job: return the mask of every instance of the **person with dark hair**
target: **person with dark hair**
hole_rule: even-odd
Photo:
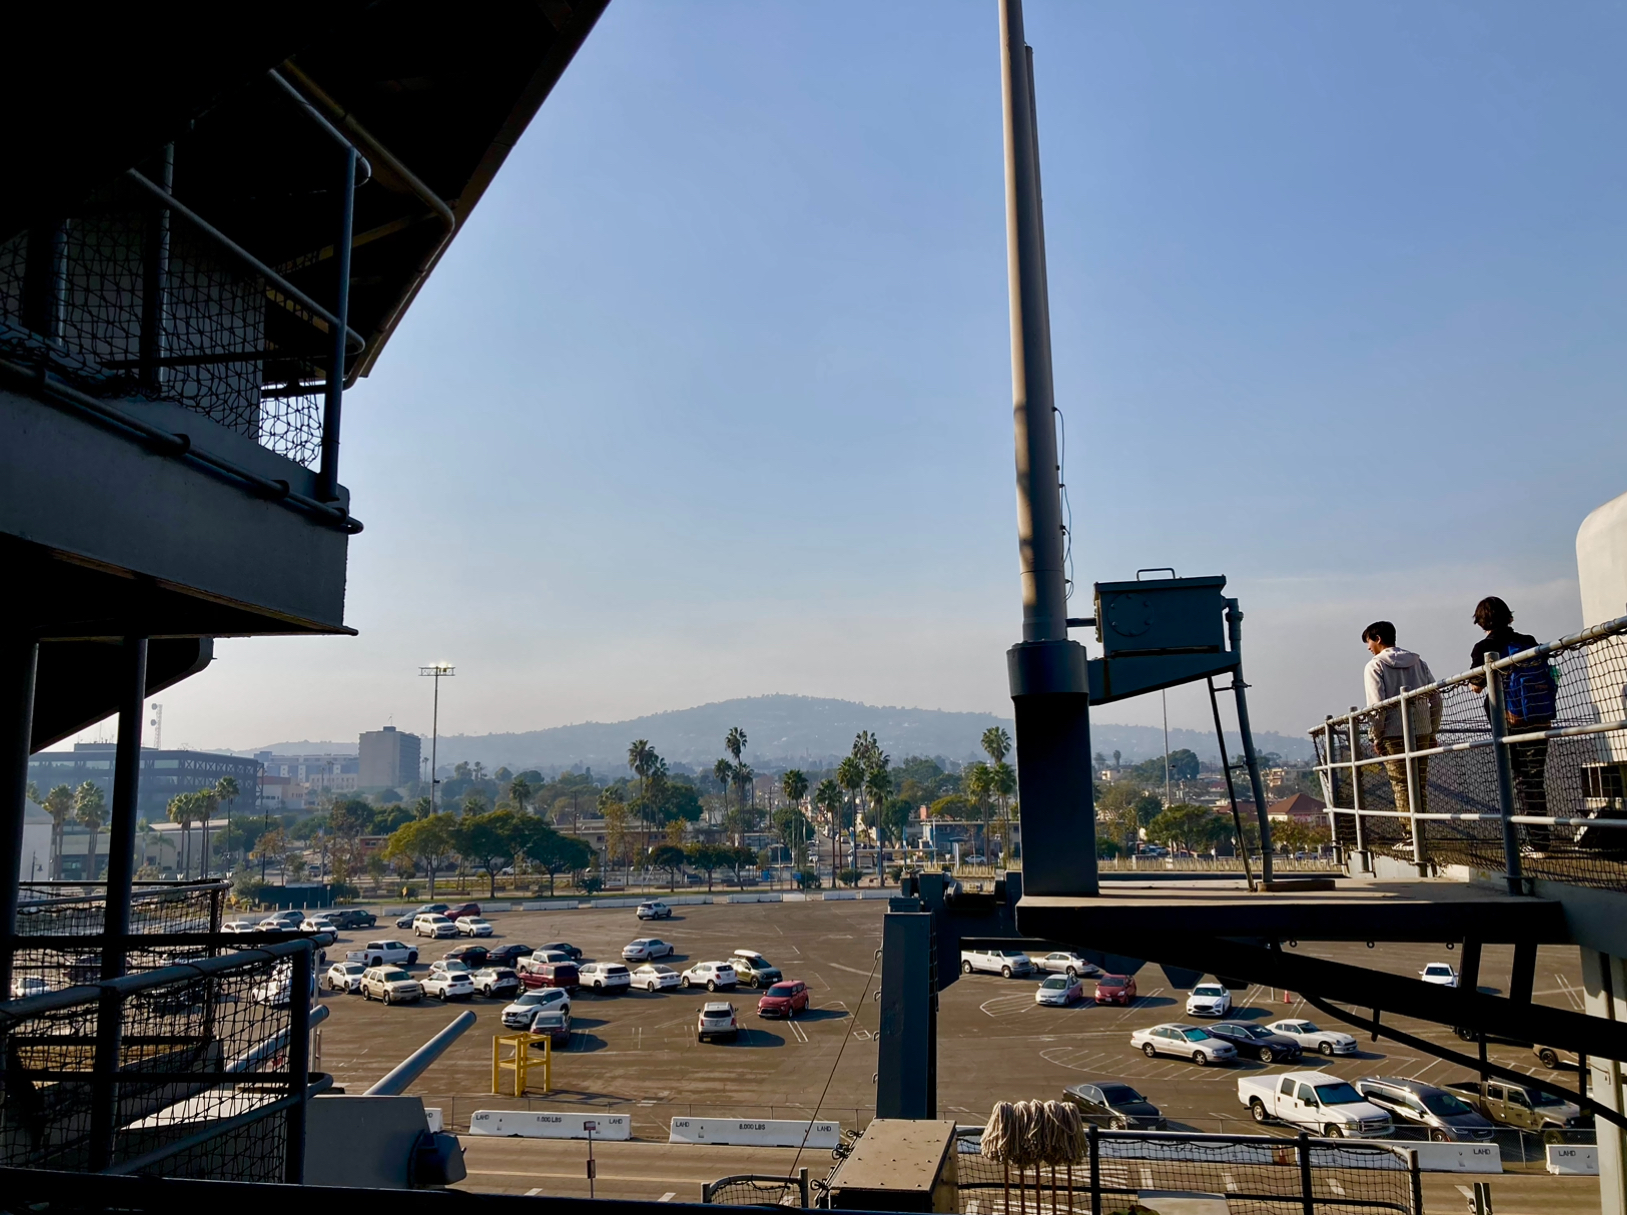
[[[1373,657],[1364,670],[1365,697],[1369,707],[1398,696],[1403,688],[1416,690],[1436,682],[1422,656],[1397,646],[1395,624],[1381,620],[1368,625],[1361,637]],[[1413,750],[1434,748],[1443,709],[1443,698],[1438,690],[1408,704],[1408,716]],[[1400,706],[1393,706],[1373,715],[1369,722],[1369,732],[1377,754],[1394,756],[1407,750]],[[1384,764],[1394,795],[1395,807],[1404,813],[1413,813],[1408,791],[1407,766],[1404,760]],[[1418,798],[1417,813],[1427,812],[1427,782],[1429,761],[1427,757],[1414,760]]]
[[[1533,659],[1500,670],[1505,716],[1505,734],[1521,734],[1551,729],[1557,710],[1557,688],[1545,660]],[[1490,595],[1477,603],[1472,621],[1486,633],[1471,649],[1471,667],[1483,669],[1486,658],[1507,658],[1538,647],[1537,638],[1512,629],[1513,613],[1504,600]],[[1547,816],[1545,773],[1549,742],[1544,739],[1509,745],[1508,750],[1519,815]],[[1550,830],[1546,825],[1524,824],[1528,850],[1538,853],[1545,852],[1550,845]],[[1475,691],[1485,693],[1487,684],[1483,676],[1469,680]],[[1494,708],[1489,695],[1484,704],[1489,720]]]

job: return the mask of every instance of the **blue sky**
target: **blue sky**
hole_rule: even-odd
[[[877,4],[857,13],[815,5],[615,0],[422,294],[371,378],[347,398],[344,478],[369,529],[351,545],[350,639],[223,641],[215,670],[166,696],[166,742],[240,747],[287,738],[350,738],[385,721],[427,729],[429,691],[416,666],[445,657],[460,667],[443,700],[442,729],[470,733],[612,719],[741,695],[788,692],[930,707],[1009,712],[1002,651],[1019,637],[996,12],[992,1]],[[1294,733],[1358,697],[1362,624],[1388,615],[1442,674],[1466,666],[1474,601],[1499,592],[1529,630],[1548,636],[1580,625],[1572,540],[1584,514],[1627,488],[1620,402],[1627,317],[1627,80],[1618,67],[1627,14],[1620,4],[1031,3],[1026,18],[1037,67],[1057,398],[1065,413],[1080,615],[1093,582],[1160,565],[1226,576],[1243,603],[1256,726]],[[1172,723],[1204,727],[1208,705],[1187,691],[1171,695]],[[1154,722],[1157,699],[1103,708],[1107,721]]]

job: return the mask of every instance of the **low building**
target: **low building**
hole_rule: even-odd
[[[214,787],[223,776],[231,776],[240,788],[239,811],[253,809],[258,795],[262,764],[256,759],[197,751],[143,748],[136,818],[156,823],[167,820],[168,802],[178,794]],[[98,786],[111,807],[115,743],[79,743],[70,751],[42,751],[29,758],[29,778],[42,793],[64,784],[74,790],[87,781]],[[82,861],[84,845],[78,849]]]
[[[1289,797],[1268,805],[1267,810],[1268,818],[1272,820],[1295,821],[1325,826],[1327,819],[1325,803],[1304,793],[1297,793]]]

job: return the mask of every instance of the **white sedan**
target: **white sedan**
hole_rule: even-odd
[[[632,972],[631,981],[632,986],[651,992],[678,987],[680,983],[680,975],[670,966],[647,964],[638,968]]]
[[[471,999],[475,991],[472,976],[467,971],[457,970],[446,970],[437,972],[433,972],[420,981],[424,994],[444,1000]]]
[[[1035,991],[1035,1004],[1068,1006],[1083,998],[1082,984],[1078,978],[1060,974],[1046,978]]]
[[[340,962],[331,966],[324,976],[323,985],[330,991],[352,993],[360,991],[362,977],[366,969],[363,964],[355,962]]]
[[[1223,985],[1216,983],[1202,983],[1195,987],[1186,1002],[1185,1011],[1188,1016],[1227,1016],[1232,1010],[1232,1002],[1229,992]]]
[[[493,935],[494,928],[490,922],[481,917],[475,916],[465,916],[458,918],[455,922],[455,927],[460,935],[470,937],[488,937]]]
[[[1449,963],[1439,962],[1427,963],[1424,969],[1418,972],[1420,978],[1427,983],[1453,988],[1459,987],[1460,975]]]
[[[1325,1056],[1355,1054],[1358,1049],[1357,1039],[1348,1033],[1321,1030],[1311,1021],[1300,1019],[1285,1019],[1266,1025],[1266,1029],[1293,1039],[1305,1050],[1316,1050]]]
[[[1042,956],[1031,956],[1032,964],[1040,970],[1055,974],[1061,974],[1070,977],[1095,977],[1101,973],[1099,968],[1080,955],[1070,951],[1058,951]]]
[[[430,976],[456,972],[472,975],[472,969],[460,959],[453,959],[441,958],[432,963],[429,969]]]
[[[621,957],[627,961],[652,961],[659,958],[674,956],[675,946],[671,943],[653,938],[633,940],[621,950]]]
[[[1130,1044],[1140,1049],[1150,1058],[1163,1054],[1185,1057],[1200,1067],[1213,1063],[1230,1063],[1236,1060],[1236,1049],[1232,1045],[1212,1036],[1203,1028],[1177,1024],[1163,1024],[1133,1031]]]

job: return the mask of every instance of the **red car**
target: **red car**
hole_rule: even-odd
[[[1115,1004],[1128,1006],[1137,996],[1136,982],[1133,976],[1110,975],[1104,974],[1098,979],[1095,995],[1096,1004]]]
[[[575,991],[580,985],[580,977],[577,965],[570,963],[536,963],[526,961],[518,967],[521,985],[527,989],[554,987]]]
[[[805,1011],[810,1005],[810,992],[805,982],[793,980],[783,980],[773,984],[758,1001],[758,1014],[764,1017],[776,1016],[790,1018],[795,1016],[798,1011]]]
[[[449,907],[443,914],[455,922],[458,918],[467,916],[478,917],[481,913],[480,904],[472,902],[466,903]]]

